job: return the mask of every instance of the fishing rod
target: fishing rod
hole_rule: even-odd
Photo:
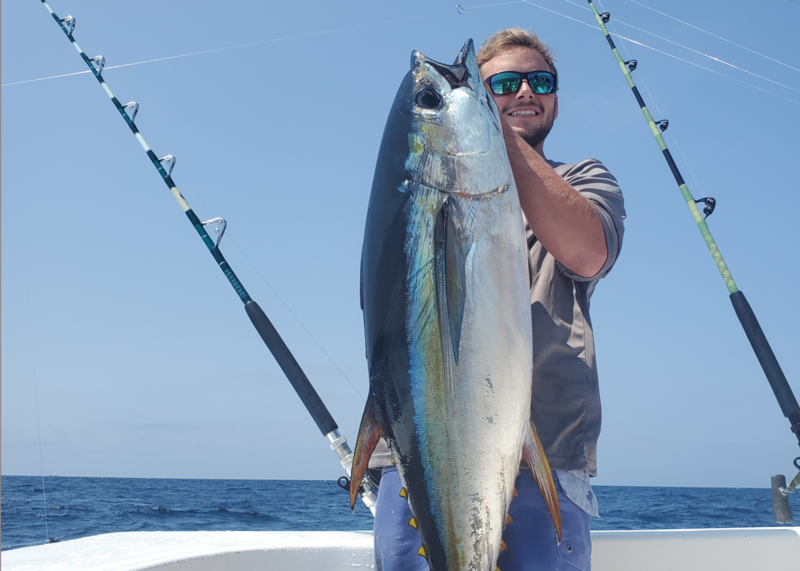
[[[322,433],[329,441],[331,449],[336,452],[347,476],[339,479],[339,486],[349,488],[353,455],[345,437],[339,432],[337,424],[280,335],[259,305],[252,299],[220,251],[219,246],[227,225],[223,218],[215,218],[201,222],[175,184],[171,176],[176,160],[171,154],[159,159],[145,141],[134,122],[140,106],[134,101],[122,105],[109,88],[102,75],[106,59],[100,55],[90,59],[75,41],[73,34],[77,20],[70,15],[60,19],[44,0],[40,0],[78,52],[138,141],[166,184],[244,305],[245,310],[253,325],[272,354]],[[374,516],[377,497],[377,486],[369,475],[359,484],[359,492],[363,502]],[[210,238],[204,227],[214,225],[217,235],[216,242]]]
[[[699,229],[726,286],[735,312],[754,351],[784,415],[790,422],[791,430],[797,438],[800,446],[800,407],[753,311],[743,293],[737,286],[710,232],[706,220],[714,211],[716,200],[710,197],[695,199],[689,190],[662,136],[670,123],[666,119],[655,121],[646,106],[630,74],[637,68],[637,60],[623,61],[606,27],[610,19],[610,12],[599,13],[591,0],[587,0],[630,88],[634,95]],[[783,475],[772,476],[773,508],[775,519],[779,524],[793,521],[787,496],[800,485],[800,471],[788,486]],[[800,458],[794,460],[795,467],[800,470]],[[702,215],[696,205],[700,203],[704,204]]]

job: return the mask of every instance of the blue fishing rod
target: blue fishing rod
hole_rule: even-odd
[[[220,251],[219,246],[227,225],[223,218],[215,218],[201,222],[170,177],[175,164],[175,158],[170,154],[159,159],[143,138],[134,121],[140,107],[134,100],[123,106],[113,94],[102,76],[105,60],[101,55],[89,58],[75,41],[73,34],[77,20],[70,15],[60,19],[44,0],[40,0],[65,34],[102,87],[175,198],[241,301],[250,320],[288,379],[323,435],[328,439],[331,448],[338,456],[348,478],[340,478],[339,485],[348,488],[353,455],[345,437],[339,432],[337,424],[280,335],[259,305],[252,299]],[[362,500],[374,515],[377,496],[377,487],[372,477],[362,479],[359,490]],[[212,240],[205,228],[213,225],[218,235],[216,240]]]
[[[795,435],[800,446],[800,407],[761,327],[743,292],[739,290],[709,230],[706,219],[714,210],[717,201],[710,197],[695,199],[689,190],[662,136],[670,123],[666,120],[654,121],[631,75],[637,66],[637,60],[623,61],[606,26],[610,19],[610,12],[599,13],[591,0],[587,0],[589,4],[654,137],[671,171],[726,286],[735,312],[753,349],[784,415],[789,420],[791,430]],[[787,486],[784,475],[772,475],[773,510],[777,523],[787,523],[793,521],[787,496],[800,485],[800,471]],[[800,456],[794,460],[794,466],[800,470]],[[698,203],[703,203],[703,214],[698,209]]]

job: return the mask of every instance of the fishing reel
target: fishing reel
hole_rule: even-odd
[[[788,495],[796,490],[800,483],[800,456],[793,461],[794,466],[798,469],[798,473],[787,486],[785,476],[781,474],[772,475],[771,481],[773,508],[773,514],[777,523],[791,523],[793,520],[791,509],[788,500]]]
[[[366,469],[364,479],[376,490],[381,480],[381,469]],[[347,476],[342,476],[338,480],[337,482],[338,486],[349,493],[352,482]]]

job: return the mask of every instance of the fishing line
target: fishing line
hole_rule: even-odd
[[[273,293],[306,332],[309,336],[349,384],[362,400],[366,401],[366,399],[333,359],[305,325],[302,320],[298,317],[270,283],[264,276],[258,268],[231,237],[231,241],[236,248],[247,261]]]
[[[247,44],[213,49],[190,53],[171,56],[112,66],[108,66],[104,67],[104,71],[126,67],[187,57],[246,47],[259,44],[267,43],[273,41],[281,41],[280,38],[275,40],[269,40]],[[10,86],[41,81],[77,75],[92,73],[88,70],[57,75],[41,78],[19,81],[0,85],[0,87]]]
[[[659,50],[643,43],[615,33],[610,35],[612,35],[629,42],[651,50],[666,56],[712,73],[749,87],[780,98],[795,104],[800,105],[800,101],[795,100],[780,94],[768,90],[757,85],[751,84],[739,79],[682,58],[661,50]]]
[[[741,80],[720,72],[682,58],[615,32],[610,35],[612,35],[622,40],[632,43],[693,66],[721,76],[763,92],[780,98],[800,106],[800,101],[798,101]],[[523,3],[531,5],[546,11],[596,30],[600,30],[600,28],[587,23],[567,15],[537,4],[528,0],[519,0]],[[569,4],[575,4],[566,0]],[[582,9],[585,8],[578,6]]]
[[[85,74],[90,72],[87,71],[79,71],[81,72],[76,72],[45,77],[41,78],[19,81],[0,85],[0,87],[4,87],[47,80]],[[110,66],[108,69],[112,69]]]
[[[328,440],[331,448],[337,455],[346,474],[350,475],[353,456],[346,439],[338,430],[338,426],[311,383],[275,328],[258,304],[251,298],[219,249],[227,224],[225,220],[218,217],[201,222],[177,187],[171,175],[175,164],[175,157],[167,155],[159,159],[144,139],[135,123],[140,106],[134,101],[122,105],[112,92],[102,76],[106,60],[101,54],[90,59],[79,46],[72,35],[77,21],[70,15],[60,19],[44,0],[40,0],[89,68],[143,149],[207,248],[243,304],[249,319],[276,360],[320,430]],[[362,500],[373,514],[377,497],[375,483],[369,478],[364,478],[358,485]],[[211,240],[205,226],[213,226],[216,233],[216,240]]]
[[[46,532],[45,543],[53,543],[58,541],[58,538],[52,538],[49,533],[49,529],[46,498],[46,490],[43,465],[43,457],[41,439],[40,418],[38,400],[38,379],[34,349],[35,345],[34,341],[33,328],[34,319],[30,299],[30,288],[26,288],[26,305],[28,317],[28,343],[30,350],[30,357],[32,377],[34,392],[34,398],[37,428],[37,438],[40,463],[40,474],[42,486],[42,497],[44,512],[44,519]]]
[[[692,169],[681,148],[677,137],[673,135],[670,138],[672,143],[674,143],[680,155],[682,160],[689,172],[696,186],[702,190],[702,187],[694,174]],[[646,92],[647,92],[649,99],[653,101],[655,109],[659,116],[665,116],[660,111],[655,98],[652,94],[646,82],[643,78],[642,83]],[[625,49],[626,53],[631,60],[630,55],[627,49]]]
[[[702,189],[688,161],[682,151],[677,138],[673,134],[670,138],[675,145],[684,163],[688,169],[697,187]],[[644,70],[639,72],[642,76],[641,82],[650,99],[653,103],[655,109],[659,116],[665,116],[658,107],[656,99],[650,90],[644,78]],[[628,60],[634,59],[623,42],[622,48],[625,52]],[[605,13],[605,10],[600,0],[597,0],[599,6]],[[611,29],[615,31],[613,20],[610,23]],[[581,7],[587,10],[591,11],[589,8]]]
[[[792,66],[781,61],[761,53],[706,30],[677,18],[634,0],[629,0],[633,3],[690,27],[716,38],[759,56],[798,72],[800,72],[800,69]]]
[[[460,14],[467,10],[498,7],[501,6],[516,4],[522,3],[525,0],[513,0],[515,1],[504,2],[492,4],[487,4],[475,6],[462,6],[461,4],[457,4],[456,8],[459,14]]]
[[[130,63],[104,67],[105,71],[115,69],[193,56],[278,42],[299,39],[352,30],[408,20],[418,16],[414,16],[339,28],[316,32],[271,39],[225,47],[206,50]],[[365,398],[330,355],[264,276],[232,238],[228,238],[256,271],[264,282],[290,313],[358,395],[365,401]],[[83,71],[3,84],[2,87],[90,73],[90,69]],[[510,2],[471,7],[471,9],[504,5],[519,2],[518,0]],[[445,11],[439,11],[425,15],[430,16],[446,13]]]
[[[111,66],[104,67],[105,71],[109,70],[175,59],[255,46],[306,38],[348,31],[414,19],[450,13],[446,11],[439,11],[417,16],[413,16],[333,29],[264,40],[231,46],[216,48],[194,52]],[[2,84],[0,87],[4,87],[84,74],[91,73],[90,70],[82,71]]]
[[[193,56],[277,42],[310,37],[373,26],[377,24],[390,23],[407,20],[412,18],[401,18],[391,20],[312,33],[290,36],[207,50],[105,67],[108,70]],[[771,95],[777,96],[787,101],[800,105],[800,101],[794,100],[703,66],[619,34],[615,32],[616,37],[657,52],[677,60],[732,80]],[[459,4],[457,8],[460,14],[467,10],[496,7],[520,3],[525,3],[594,29],[598,28],[580,20],[527,0],[516,0],[512,2],[506,2],[465,7]],[[708,55],[618,20],[619,22],[650,35],[730,66],[790,90],[800,91],[784,85]],[[88,70],[8,83],[0,85],[4,87],[90,73]],[[583,10],[589,9],[568,0],[564,1]],[[429,16],[443,14],[444,10],[428,14]],[[725,40],[744,49],[749,49],[729,41]]]
[[[674,161],[662,135],[669,125],[667,120],[654,121],[631,75],[638,66],[635,60],[624,61],[620,55],[606,26],[611,18],[610,12],[599,14],[592,0],[588,0],[589,5],[636,100],[686,202],[719,272],[729,292],[729,299],[770,385],[783,414],[789,420],[792,430],[800,445],[800,407],[762,330],[753,311],[741,290],[737,286],[711,234],[706,220],[713,212],[715,201],[709,197],[694,200]],[[773,478],[773,499],[775,507],[776,492],[783,497],[787,508],[786,495],[794,489],[795,482],[800,482],[799,472],[788,489],[784,488]],[[703,214],[698,210],[697,203],[704,203]],[[796,458],[795,465],[800,469],[800,458]],[[777,520],[779,511],[774,507]]]
[[[656,38],[687,50],[742,72],[795,92],[800,93],[800,90],[788,86],[768,78],[716,57],[673,41],[653,33],[647,31],[617,19],[618,23],[622,24],[641,32],[652,36]]]
[[[46,543],[50,543],[51,539],[49,533],[48,519],[47,514],[45,482],[43,472],[43,460],[41,442],[40,420],[39,416],[38,397],[38,391],[36,386],[35,373],[34,375],[34,386],[37,427],[38,446],[39,450],[40,464],[40,472],[42,484],[43,503],[44,509],[44,515],[46,530]]]
[[[795,92],[800,93],[800,90],[790,87],[733,64],[711,55],[681,44],[618,19],[615,19],[616,22],[629,27],[633,29],[674,45],[702,56],[745,73]],[[574,2],[570,0],[563,0],[566,2],[586,10],[586,8],[578,5]],[[622,37],[615,33],[611,35]]]
[[[522,2],[536,7],[554,14],[578,23],[596,30],[600,28],[598,28],[581,20],[572,17],[556,11],[534,3],[529,0],[521,0]]]
[[[359,397],[366,402],[366,398],[358,389],[323,346],[306,326],[299,316],[297,315],[255,264],[247,255],[244,249],[240,247],[233,236],[229,236],[228,240],[244,258],[261,279],[290,314],[322,352],[330,362],[339,372]],[[203,200],[202,191],[196,190],[198,197],[198,201],[202,206],[207,207],[207,203]]]

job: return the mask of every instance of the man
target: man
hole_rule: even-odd
[[[477,56],[480,73],[499,110],[508,154],[526,221],[531,272],[531,302],[533,333],[533,391],[531,413],[554,474],[562,515],[562,540],[559,545],[549,512],[529,471],[523,468],[515,484],[519,494],[510,505],[511,524],[507,526],[502,537],[508,548],[500,556],[497,567],[503,571],[573,569],[590,570],[589,515],[597,515],[597,504],[588,479],[596,474],[596,445],[600,427],[600,405],[592,329],[589,314],[589,300],[597,281],[608,273],[620,252],[623,234],[624,204],[617,182],[600,162],[589,159],[571,165],[546,160],[543,145],[558,115],[557,73],[550,50],[533,34],[516,28],[497,32],[485,42]],[[418,534],[406,524],[411,515],[406,501],[398,496],[400,485],[396,470],[384,468],[375,523],[376,567],[385,571],[427,569],[426,561],[415,555],[420,543]],[[377,450],[370,465],[386,465],[387,458]]]

